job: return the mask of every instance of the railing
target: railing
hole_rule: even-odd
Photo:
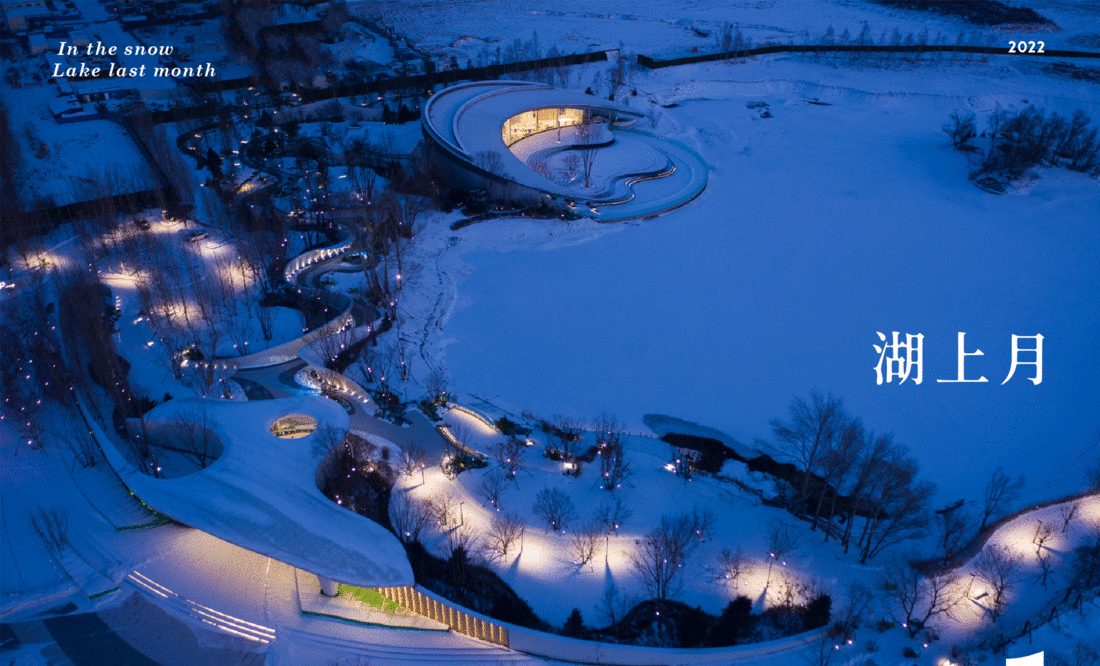
[[[284,272],[284,279],[293,286],[297,286],[296,280],[299,274],[307,268],[322,261],[337,257],[347,252],[353,243],[353,238],[349,235],[346,239],[334,245],[305,252],[299,255],[289,262]]]
[[[495,423],[487,417],[472,409],[455,403],[449,403],[449,408],[462,412],[476,419],[492,429],[497,430]]]
[[[660,666],[698,664],[760,657],[790,651],[822,639],[828,627],[789,637],[761,643],[723,648],[658,648],[613,644],[571,638],[501,622],[457,606],[431,592],[415,587],[376,588],[385,597],[396,602],[418,614],[447,625],[452,631],[531,655],[569,662],[626,666]]]
[[[509,648],[509,628],[472,613],[459,609],[436,598],[425,594],[414,587],[402,586],[403,587],[377,588],[383,596],[420,615],[447,625],[452,631]]]
[[[322,300],[341,310],[340,314],[322,326],[300,337],[282,344],[245,356],[207,361],[191,362],[198,365],[213,363],[242,369],[269,366],[288,362],[297,358],[300,350],[316,340],[333,335],[355,324],[354,318],[351,314],[355,302],[345,295],[296,285],[299,275],[308,268],[327,260],[338,257],[348,252],[354,242],[349,233],[348,238],[334,245],[305,252],[289,262],[284,272],[285,280],[301,294]]]

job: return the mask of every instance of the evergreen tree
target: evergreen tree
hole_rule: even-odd
[[[220,177],[221,171],[222,158],[211,148],[209,148],[206,157],[206,165],[215,177]]]
[[[739,638],[745,634],[751,623],[752,602],[748,597],[739,596],[727,605],[719,619],[712,629],[710,635],[710,646],[715,647],[722,647],[736,644]]]
[[[583,638],[587,631],[584,624],[581,612],[578,608],[574,608],[563,626],[562,633],[567,636],[575,638]]]
[[[804,627],[806,631],[824,626],[829,622],[831,615],[831,597],[827,594],[823,593],[814,598],[808,605],[804,617]]]

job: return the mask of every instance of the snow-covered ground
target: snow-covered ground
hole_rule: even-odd
[[[54,85],[32,83],[29,73],[35,68],[28,65],[16,65],[10,69],[21,69],[25,72],[23,86],[17,88],[5,85],[3,105],[9,114],[9,122],[19,146],[21,161],[16,170],[20,206],[27,209],[43,206],[46,201],[58,206],[99,198],[103,187],[113,188],[116,193],[138,192],[152,188],[157,184],[149,171],[149,166],[131,136],[119,125],[108,120],[95,120],[61,125],[55,121],[49,105],[59,95]]]
[[[576,607],[591,627],[605,625],[602,608],[604,593],[613,586],[622,599],[646,599],[646,589],[630,560],[642,538],[665,518],[676,519],[693,511],[711,510],[715,523],[685,560],[678,600],[717,615],[734,596],[748,595],[757,611],[778,604],[788,590],[807,584],[831,594],[836,614],[846,605],[849,584],[858,583],[877,593],[883,589],[885,570],[893,556],[915,552],[913,542],[890,549],[863,566],[856,553],[845,554],[835,539],[829,542],[781,509],[761,505],[758,497],[742,489],[733,479],[773,497],[775,490],[769,476],[748,472],[743,463],[728,461],[718,477],[696,477],[686,483],[669,471],[670,447],[654,438],[631,436],[625,439],[632,476],[613,494],[598,487],[599,462],[584,465],[580,477],[564,476],[564,464],[542,456],[545,435],[533,433],[515,483],[508,483],[496,510],[478,489],[487,476],[502,474],[492,458],[488,467],[447,479],[437,467],[404,479],[402,492],[429,502],[448,498],[456,515],[453,528],[433,527],[434,549],[445,558],[455,535],[469,532],[482,549],[479,556],[524,598],[545,621],[560,625]],[[985,551],[1001,548],[1020,560],[1007,591],[1008,609],[995,625],[1009,630],[1046,615],[1067,589],[1072,549],[1089,541],[1100,522],[1100,499],[1093,495],[1078,501],[1074,517],[1064,523],[1066,503],[1028,512],[1001,526],[985,545]],[[952,588],[965,597],[949,618],[939,617],[929,624],[940,635],[926,656],[946,657],[951,645],[970,645],[995,628],[988,614],[993,594],[973,561],[950,573],[956,578]],[[878,594],[863,628],[845,648],[844,658],[869,655],[868,640],[878,644],[886,664],[908,647],[924,652],[924,633],[912,639],[900,625],[904,617],[890,600]],[[601,506],[617,500],[628,510],[618,534],[602,537],[592,562],[579,565],[570,540]],[[547,487],[565,490],[578,511],[562,534],[544,529],[545,521],[532,510],[538,492]],[[452,409],[443,418],[473,448],[490,454],[502,437],[467,411]],[[493,551],[487,539],[496,512],[515,514],[527,525],[521,541],[504,557]],[[789,524],[800,545],[778,560],[770,560],[765,533],[775,524]],[[751,564],[737,581],[729,581],[718,563],[721,551],[741,548]],[[1044,585],[1037,554],[1040,550],[1051,557],[1051,575]],[[1038,550],[1035,541],[1036,527],[1049,524],[1053,532]],[[1095,640],[1095,629],[1070,631],[1075,640]],[[899,625],[884,632],[872,626],[881,618],[894,619]],[[1025,642],[1012,647],[1014,656],[1030,653]],[[796,603],[806,603],[805,590],[793,594]],[[921,546],[927,553],[936,549],[931,540]],[[1074,623],[1074,612],[1065,612],[1065,621]],[[1062,640],[1056,646],[1072,648],[1073,642]],[[587,434],[581,450],[594,443]]]
[[[1028,476],[1025,498],[1046,498],[1083,483],[1096,446],[1098,390],[1091,380],[1100,369],[1100,359],[1083,351],[1100,343],[1100,268],[1093,259],[1100,250],[1100,189],[1095,178],[1059,169],[1039,169],[1003,197],[984,193],[967,180],[967,157],[952,150],[940,127],[954,109],[973,110],[980,121],[995,108],[1020,109],[1030,103],[1066,115],[1079,108],[1100,119],[1100,106],[1088,87],[1038,76],[1029,65],[971,68],[958,64],[925,64],[896,72],[775,58],[738,66],[714,65],[660,70],[637,80],[640,96],[629,99],[658,115],[658,129],[693,146],[715,167],[706,191],[693,204],[653,220],[610,227],[515,220],[490,221],[457,232],[430,224],[417,240],[428,276],[408,282],[404,303],[412,321],[428,332],[428,348],[442,351],[456,390],[515,413],[566,414],[588,419],[609,409],[638,431],[646,413],[668,414],[718,428],[744,443],[771,436],[768,420],[784,416],[790,400],[815,388],[836,393],[870,430],[889,431],[914,451],[926,477],[940,484],[939,502],[974,498],[993,468]],[[923,384],[875,384],[877,331],[924,334]],[[1008,383],[1012,335],[1045,337],[1043,383],[1032,385],[1033,366],[1021,365]],[[986,384],[937,383],[957,377],[957,332],[966,332],[967,363],[966,378],[988,377]],[[754,102],[765,102],[773,118],[761,118]],[[445,272],[442,300],[437,275]]]
[[[997,35],[999,44],[1008,39],[1045,39],[1063,49],[1082,45],[1081,37],[1096,36],[1097,17],[1094,4],[1086,0],[1070,0],[1027,4],[1052,21],[1058,28],[1027,26],[974,27],[960,19],[929,12],[907,11],[866,2],[835,2],[815,0],[794,4],[767,0],[739,0],[719,4],[689,0],[635,2],[628,5],[612,0],[596,0],[579,5],[548,6],[535,0],[492,0],[469,5],[444,5],[428,0],[411,0],[399,3],[364,0],[349,3],[357,14],[378,17],[418,47],[434,54],[455,55],[464,66],[467,59],[492,59],[498,48],[505,52],[517,41],[535,43],[544,51],[552,45],[567,53],[622,48],[627,52],[673,57],[697,48],[700,52],[717,51],[717,38],[723,23],[734,24],[756,43],[801,41],[820,36],[831,26],[838,37],[847,29],[853,37],[859,33],[865,20],[875,37],[898,28],[903,33],[927,29],[932,37],[941,31],[953,41],[959,32]]]
[[[790,398],[815,387],[839,394],[869,428],[892,431],[922,461],[922,474],[940,483],[939,502],[976,497],[993,466],[1029,476],[1025,499],[1048,498],[1079,487],[1096,452],[1097,359],[1100,195],[1095,179],[1046,168],[999,198],[971,186],[965,157],[952,151],[939,127],[957,107],[978,113],[1033,104],[1065,114],[1081,107],[1100,123],[1094,83],[1044,77],[1044,63],[995,59],[973,65],[898,65],[898,72],[780,56],[737,66],[711,65],[633,74],[639,94],[626,100],[657,115],[657,129],[694,147],[715,167],[707,191],[690,206],[656,219],[623,225],[497,220],[451,232],[439,216],[417,236],[401,298],[399,334],[419,350],[413,377],[422,382],[430,366],[446,365],[459,400],[492,413],[592,416],[615,411],[631,431],[644,432],[644,414],[668,414],[719,428],[747,446],[770,435],[768,419],[782,416]],[[302,618],[295,609],[292,568],[174,525],[148,530],[119,530],[139,507],[110,474],[76,469],[69,455],[28,451],[15,458],[15,433],[0,423],[3,444],[3,606],[79,596],[89,570],[116,582],[135,569],[209,605],[284,632],[268,657],[272,664],[326,664],[372,643],[377,663],[409,663],[393,633]],[[561,535],[542,533],[530,505],[541,488],[560,485],[575,499],[582,523],[608,494],[593,487],[592,465],[576,480],[530,448],[527,468],[502,502],[530,522],[522,553],[497,562],[498,570],[550,622],[560,623],[574,606],[596,623],[595,601],[612,579],[626,595],[640,593],[623,551],[662,517],[709,505],[723,527],[692,554],[683,600],[715,612],[734,592],[749,594],[764,606],[762,526],[789,517],[725,482],[699,478],[686,491],[665,467],[668,448],[648,436],[629,437],[635,475],[621,493],[635,513],[588,568],[572,565]],[[538,30],[542,42],[570,51],[613,48],[669,55],[711,50],[720,21],[738,22],[757,42],[819,34],[825,27],[918,30],[953,34],[970,29],[954,19],[852,3],[814,3],[801,13],[782,3],[697,4],[692,0],[623,6],[600,0],[581,11],[492,2],[444,7],[436,3],[358,3],[433,52],[474,58]],[[873,370],[878,331],[925,334],[924,384],[875,386]],[[810,534],[780,571],[820,577],[836,591],[847,579],[878,583],[877,565],[862,568]],[[1096,46],[1098,15],[1086,0],[1069,0],[1038,8],[1063,30],[1046,34],[1049,47]],[[492,467],[447,480],[436,472],[411,478],[413,495],[452,492],[461,499],[463,519],[483,528],[488,515],[474,489]],[[1035,632],[1033,643],[1011,647],[1010,657],[1045,648],[1067,654],[1078,639],[1097,641],[1095,607]],[[28,515],[37,507],[62,506],[70,516],[72,553],[55,559],[35,532]],[[901,647],[915,645],[900,628],[881,635],[867,628],[843,658],[900,665]],[[1046,336],[1044,382],[1032,387],[1026,365],[1007,384],[1010,334]],[[141,382],[167,374],[139,321],[121,337]],[[742,546],[759,567],[731,592],[714,574],[714,555],[723,546]],[[1030,560],[1013,596],[1015,620],[1025,618],[1048,599]],[[1053,520],[1054,507],[1014,520],[991,541],[1028,553],[1036,520]],[[148,615],[122,618],[128,641],[168,656],[159,622]],[[1097,518],[1091,497],[1071,532],[1050,542],[1061,562]],[[954,377],[958,331],[967,334],[967,375],[990,377],[987,384],[947,385],[934,380]],[[981,623],[982,610],[973,609],[924,659],[946,656],[947,645]],[[457,636],[424,641],[417,660],[468,648]],[[723,472],[768,493],[769,482],[730,463]],[[66,183],[60,159],[39,177],[51,188]],[[75,143],[74,169],[103,155]],[[69,130],[95,131],[91,123],[56,129],[59,139]],[[416,139],[419,125],[401,127],[402,139]],[[124,324],[138,315],[124,295]],[[772,118],[764,118],[749,102],[765,102]],[[767,666],[792,663],[790,654],[767,660]],[[573,77],[588,84],[599,66]],[[10,657],[38,661],[33,649]],[[120,265],[113,280],[133,277]],[[984,36],[1020,37],[1000,29]],[[63,248],[50,261],[64,264]]]

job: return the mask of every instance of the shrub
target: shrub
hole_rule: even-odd
[[[467,470],[484,468],[488,466],[488,462],[485,457],[471,454],[464,451],[460,450],[450,458],[441,463],[441,469],[447,477],[453,479],[459,474]]]
[[[435,403],[429,400],[421,400],[418,404],[422,412],[431,420],[437,422],[442,420],[438,413],[437,407]]]
[[[511,595],[505,594],[499,597],[487,614],[492,618],[524,627],[540,629],[542,623],[526,601],[512,593]]]
[[[913,648],[906,646],[903,651],[903,657],[908,658],[914,659],[919,657],[920,653],[916,651]]]
[[[728,604],[710,632],[710,645],[716,647],[735,645],[751,623],[752,600],[745,596],[739,596]]]
[[[806,630],[822,627],[828,624],[831,614],[831,597],[827,594],[823,593],[814,598],[808,605],[803,619]]]
[[[502,434],[506,436],[511,436],[517,433],[516,432],[517,424],[516,424],[506,417],[503,416],[495,422],[495,425]]]
[[[700,646],[707,638],[714,618],[699,607],[685,609],[679,620],[679,628],[680,646],[686,648]]]

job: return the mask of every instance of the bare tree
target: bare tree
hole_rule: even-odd
[[[1058,653],[1047,652],[1046,659],[1046,663],[1052,666],[1098,666],[1100,663],[1100,653],[1095,646],[1079,640],[1074,646],[1072,651],[1068,657]]]
[[[206,469],[219,455],[218,437],[213,431],[214,425],[206,406],[188,408],[177,413],[175,417],[168,422],[169,428],[180,448],[179,452],[197,465],[201,469]]]
[[[425,381],[425,389],[427,393],[428,399],[433,405],[440,406],[446,402],[448,394],[448,385],[446,375],[441,369],[435,368],[429,374]]]
[[[1045,543],[1054,533],[1054,525],[1050,523],[1045,523],[1041,520],[1037,523],[1035,532],[1033,536],[1033,542],[1036,546],[1037,551],[1042,551],[1045,547]]]
[[[960,550],[966,543],[971,534],[973,524],[971,516],[960,503],[937,511],[937,521],[940,527],[939,544],[943,553],[943,564],[948,564],[958,555]]]
[[[558,488],[545,488],[537,493],[533,510],[535,514],[546,521],[547,530],[560,531],[564,532],[569,523],[576,518],[577,512],[574,504],[567,494]]]
[[[389,504],[391,524],[398,539],[405,545],[419,542],[421,533],[430,523],[433,519],[432,508],[428,502],[411,496],[406,492],[404,493],[392,493]]]
[[[833,526],[831,521],[835,515],[838,500],[843,488],[848,482],[866,448],[866,436],[861,422],[854,418],[847,418],[840,426],[836,437],[831,440],[820,460],[819,470],[822,480],[814,513],[814,520],[811,526],[811,531],[816,530],[827,498],[831,500],[828,506],[823,526],[824,540],[828,541]]]
[[[625,521],[633,515],[633,511],[626,507],[621,497],[615,497],[613,501],[603,503],[593,512],[593,518],[597,523],[601,524],[607,533],[616,533]]]
[[[1051,549],[1046,546],[1047,539],[1051,538],[1054,534],[1054,525],[1040,521],[1035,527],[1035,534],[1032,538],[1032,543],[1035,544],[1035,556],[1038,560],[1038,565],[1043,572],[1043,576],[1040,580],[1040,585],[1046,588],[1046,579],[1051,577],[1051,572],[1054,566],[1054,555]]]
[[[585,109],[581,121],[576,127],[576,150],[580,157],[581,165],[584,178],[584,189],[590,188],[594,160],[600,146],[601,128],[603,123],[597,123],[589,111]]]
[[[867,462],[874,467],[862,490],[860,500],[867,512],[863,530],[858,541],[861,551],[860,563],[865,563],[887,546],[924,535],[928,524],[927,504],[935,492],[935,485],[928,482],[918,482],[916,478],[918,467],[916,461],[909,457],[907,449],[900,445],[893,444],[888,437],[883,437],[884,445],[881,451],[875,446],[871,455],[882,456]]]
[[[410,377],[411,354],[411,350],[405,338],[399,334],[391,340],[388,346],[388,352],[391,363],[398,371],[403,382],[408,382]]]
[[[431,516],[435,521],[441,531],[453,530],[459,523],[460,519],[459,502],[454,496],[448,493],[444,493],[433,496],[429,501],[428,505]]]
[[[61,552],[68,544],[68,517],[61,508],[38,508],[32,515],[32,520],[36,530],[56,557],[60,557]]]
[[[504,472],[505,478],[516,483],[518,488],[518,482],[516,478],[516,473],[522,464],[522,460],[527,448],[525,442],[513,436],[509,436],[506,440],[495,445],[494,451],[494,455]]]
[[[614,65],[611,69],[608,76],[609,91],[609,100],[614,101],[622,87],[628,84],[631,74],[628,63],[631,59],[629,55],[623,52],[622,44],[620,42],[619,54]]]
[[[501,511],[501,506],[500,501],[507,487],[507,479],[503,476],[499,474],[489,473],[484,476],[478,486],[478,493],[480,497],[497,511]]]
[[[579,455],[583,431],[580,423],[572,418],[557,415],[549,426],[547,438],[546,455],[553,460],[559,460],[569,463],[574,463]]]
[[[606,624],[617,638],[621,637],[620,621],[635,604],[633,599],[622,596],[612,580],[605,589],[597,608]]]
[[[804,472],[798,492],[797,511],[804,512],[811,475],[817,469],[821,458],[828,449],[846,419],[840,398],[822,394],[815,390],[810,393],[810,404],[801,398],[793,398],[789,408],[789,419],[785,421],[775,419],[771,423],[777,443],[776,448],[780,453],[792,459]]]
[[[1021,564],[1019,558],[1005,546],[990,544],[985,548],[975,561],[974,565],[976,577],[990,586],[992,591],[990,604],[985,608],[994,621],[1002,615],[1007,605],[1007,598],[1016,583]]]
[[[605,413],[595,422],[597,454],[600,460],[600,484],[606,490],[612,491],[619,488],[629,477],[631,472],[625,453],[625,448],[622,441],[621,427],[615,417]]]
[[[698,452],[690,449],[682,449],[676,446],[671,445],[669,446],[672,470],[680,479],[686,482],[691,480],[693,466],[699,456]]]
[[[1070,524],[1076,516],[1079,508],[1079,502],[1074,502],[1071,504],[1065,504],[1060,507],[1060,515],[1062,519],[1062,525],[1061,532],[1065,534]]]
[[[562,177],[565,181],[570,182],[576,177],[581,165],[581,156],[572,151],[563,158],[563,162]]]
[[[682,584],[682,571],[691,543],[691,535],[689,531],[681,529],[671,519],[663,518],[660,525],[644,537],[640,545],[631,554],[632,563],[648,596],[656,602],[658,612],[664,609],[664,602],[677,595]]]
[[[951,139],[955,148],[962,149],[972,139],[976,136],[975,115],[971,112],[960,113],[957,109],[951,115],[948,123],[944,124],[942,129]]]
[[[995,513],[999,513],[1005,506],[1018,498],[1024,485],[1024,479],[1022,475],[1013,480],[1005,474],[1002,468],[998,467],[993,473],[985,488],[983,499],[983,509],[981,523],[978,529],[979,533],[984,529],[990,519]]]
[[[595,523],[587,523],[578,530],[572,533],[570,540],[570,548],[576,565],[581,566],[588,564],[594,557],[599,545],[599,540],[603,535],[599,525]]]
[[[342,450],[346,438],[347,432],[329,423],[323,423],[317,427],[313,433],[313,441],[312,450],[315,457],[323,458],[334,452]]]
[[[698,505],[694,505],[689,513],[685,513],[682,518],[687,527],[698,541],[704,541],[712,536],[712,532],[717,519],[712,509],[706,506],[702,507]]]
[[[453,555],[456,551],[460,551],[472,557],[477,555],[481,550],[478,545],[478,536],[473,526],[460,523],[447,533],[448,547],[449,552]]]
[[[836,621],[848,634],[858,628],[866,616],[874,599],[874,595],[870,588],[857,581],[852,581],[848,587],[846,597],[846,605],[842,607],[835,617]]]
[[[752,568],[751,560],[744,552],[740,546],[736,550],[732,551],[727,548],[723,548],[720,553],[718,559],[719,578],[730,581],[736,590],[738,579],[742,576],[748,573]]]
[[[89,434],[74,430],[67,430],[60,436],[74,455],[74,462],[79,463],[83,469],[94,466],[98,463],[98,446],[94,438]],[[74,414],[72,415],[79,419],[78,415]]]
[[[834,641],[826,632],[822,634],[804,647],[801,652],[803,662],[809,666],[831,666],[838,657],[837,651],[835,648]]]
[[[424,483],[424,472],[427,462],[427,453],[423,447],[415,443],[411,443],[404,446],[403,470],[406,477],[411,477],[418,469],[422,477],[422,483]]]
[[[1096,599],[1096,591],[1100,586],[1100,528],[1094,525],[1084,537],[1082,543],[1074,549],[1075,556],[1071,570],[1067,580],[1063,602],[1079,610],[1083,602]]]
[[[800,546],[800,539],[791,526],[784,522],[775,520],[764,529],[764,537],[769,556],[768,573],[765,588],[770,583],[773,564],[779,562],[785,566],[785,557]]]
[[[499,513],[492,516],[487,537],[489,546],[502,556],[507,555],[509,551],[516,542],[521,540],[526,527],[515,513]]]
[[[914,637],[934,620],[939,617],[953,618],[955,610],[965,599],[965,594],[954,575],[931,576],[926,577],[910,565],[907,558],[897,558],[888,566],[885,580],[886,588],[894,607],[895,617],[907,627],[910,637]]]
[[[474,154],[474,164],[483,171],[484,190],[490,199],[496,199],[500,197],[499,186],[503,178],[503,163],[499,154],[494,151],[485,150]]]

